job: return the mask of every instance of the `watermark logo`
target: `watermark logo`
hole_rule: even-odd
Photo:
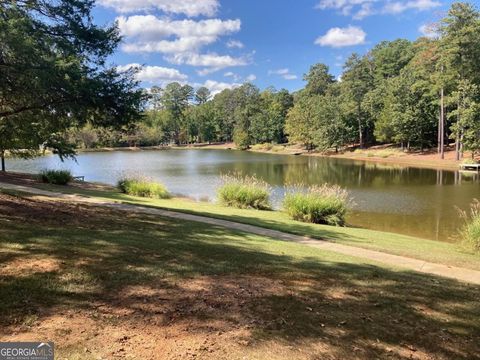
[[[54,346],[53,342],[0,342],[0,360],[54,360]]]

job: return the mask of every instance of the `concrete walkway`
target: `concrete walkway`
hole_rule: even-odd
[[[113,201],[105,200],[78,195],[55,192],[24,186],[5,183],[0,183],[0,188],[18,191],[31,194],[62,199],[66,199],[73,202],[89,204],[138,213],[142,213],[183,220],[203,223],[246,232],[281,240],[294,242],[321,249],[339,253],[350,256],[367,259],[394,266],[428,274],[454,279],[480,285],[480,271],[438,264],[401,256],[393,255],[377,251],[371,250],[319,240],[251,225],[224,220],[172,211],[161,209],[128,204],[117,203]]]

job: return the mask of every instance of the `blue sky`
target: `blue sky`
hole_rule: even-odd
[[[118,20],[124,41],[111,60],[123,69],[137,64],[143,66],[138,76],[146,88],[155,85],[165,86],[168,82],[177,81],[195,86],[205,85],[215,92],[249,81],[263,89],[268,85],[293,91],[304,87],[302,77],[313,63],[324,62],[336,77],[341,73],[343,62],[353,52],[364,53],[380,41],[404,38],[412,40],[424,34],[429,35],[425,29],[444,15],[452,1],[433,0],[182,0],[98,0],[94,15],[97,23],[104,24]]]

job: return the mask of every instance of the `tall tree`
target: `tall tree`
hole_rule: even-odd
[[[319,63],[311,66],[308,73],[304,75],[303,79],[307,82],[305,90],[309,95],[323,95],[327,90],[330,84],[334,83],[335,79],[329,72],[328,66],[322,63]]]
[[[162,96],[162,103],[166,111],[168,112],[170,121],[169,126],[170,130],[173,134],[173,138],[176,144],[180,145],[181,140],[180,138],[182,126],[187,129],[185,122],[188,118],[186,115],[186,111],[192,98],[193,98],[194,92],[193,88],[189,85],[182,85],[177,82],[174,82],[167,85],[164,90]],[[188,133],[186,137],[188,141]]]
[[[456,97],[456,104],[452,104],[452,99],[448,100],[451,106],[455,108],[456,118],[451,128],[454,133],[456,148],[456,155],[457,161],[461,156],[462,139],[463,133],[461,114],[466,110],[461,108],[466,102],[461,99],[467,95],[462,93],[467,87],[463,85],[467,81],[473,84],[480,84],[480,65],[478,60],[480,57],[480,39],[478,35],[480,32],[480,15],[473,5],[466,3],[453,3],[446,17],[442,20],[440,28],[441,37],[440,46],[440,51],[442,71],[447,72],[455,83],[454,87],[458,93]]]
[[[309,96],[306,92],[302,92],[295,98],[295,105],[289,110],[286,121],[285,128],[285,132],[287,133],[289,141],[293,143],[302,143],[308,150],[312,150],[315,146],[315,132],[319,114],[319,95],[313,96]]]
[[[365,144],[365,137],[373,131],[373,127],[369,121],[370,120],[366,115],[363,106],[365,96],[373,87],[373,71],[372,66],[367,57],[363,57],[363,58],[356,54],[352,54],[347,60],[344,67],[344,72],[342,76],[342,87],[351,103],[350,112],[356,120],[359,147],[363,148]]]
[[[195,99],[197,104],[202,105],[200,104],[205,104],[210,98],[211,97],[211,93],[209,89],[205,87],[201,86],[203,87],[198,88],[195,93]]]
[[[40,147],[49,147],[62,158],[75,155],[74,146],[66,141],[66,131],[73,127],[80,127],[87,123],[97,126],[121,128],[132,121],[140,119],[146,94],[137,87],[133,70],[122,73],[104,64],[120,42],[117,26],[99,27],[93,23],[91,13],[94,4],[93,0],[82,1],[68,0],[47,1],[39,0],[19,1],[9,0],[0,2],[0,91],[0,155],[3,159],[6,150],[26,157],[35,155]]]

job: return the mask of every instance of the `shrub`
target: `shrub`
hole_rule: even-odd
[[[250,139],[248,133],[242,129],[236,129],[234,132],[233,140],[238,149],[242,150],[246,150],[249,148],[250,144]]]
[[[42,171],[41,170],[40,177],[43,182],[58,185],[66,185],[74,178],[69,170],[49,170],[47,169]]]
[[[129,195],[143,197],[163,199],[169,198],[170,194],[164,185],[160,183],[151,181],[147,179],[141,178],[123,178],[118,181],[118,187],[120,191]]]
[[[471,205],[469,211],[460,211],[461,216],[465,222],[463,226],[460,231],[461,239],[461,243],[467,248],[475,252],[480,252],[480,201],[476,198]]]
[[[468,164],[466,165],[470,164],[470,165],[474,164],[478,164],[478,161],[474,159],[468,158],[465,159],[461,162],[464,164]]]
[[[250,208],[262,210],[270,210],[271,207],[269,199],[270,195],[270,188],[268,184],[252,176],[230,175],[224,175],[222,178],[223,184],[217,191],[218,198],[221,204],[231,207],[244,208]]]
[[[270,143],[260,143],[251,146],[251,149],[257,151],[270,151],[273,147],[274,145]]]
[[[349,200],[347,191],[336,185],[332,186],[326,184],[321,186],[312,186],[303,191],[299,185],[288,189],[283,204],[283,208],[292,219],[304,222],[342,226],[345,224],[345,217],[347,212],[347,208],[349,204]]]

